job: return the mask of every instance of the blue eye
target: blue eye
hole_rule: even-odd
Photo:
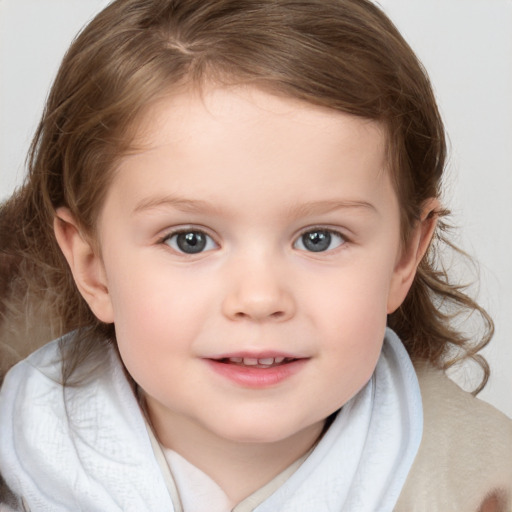
[[[294,244],[294,248],[311,252],[323,252],[334,249],[342,245],[346,240],[340,233],[326,229],[313,229],[303,233],[296,241]]]
[[[196,254],[217,248],[217,245],[210,236],[203,232],[198,230],[190,230],[188,231],[180,231],[167,236],[163,241],[163,242],[176,251],[187,254]]]

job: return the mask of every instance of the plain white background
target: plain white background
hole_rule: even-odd
[[[512,0],[381,0],[380,4],[400,29],[428,70],[443,114],[450,141],[450,155],[447,185],[444,200],[453,213],[452,223],[458,226],[457,241],[479,261],[481,279],[478,299],[492,314],[496,322],[496,337],[485,352],[492,369],[491,381],[480,397],[490,402],[512,417],[512,88]],[[76,33],[108,0],[0,0],[0,199],[7,197],[22,180],[24,173],[24,159],[52,80],[63,54]],[[466,386],[471,386],[472,370],[463,368],[453,377]]]

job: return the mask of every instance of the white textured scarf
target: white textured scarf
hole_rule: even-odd
[[[60,372],[58,343],[52,342],[9,371],[0,394],[0,471],[10,488],[23,499],[32,512],[66,512],[75,511],[98,512],[170,512],[175,510],[159,465],[154,456],[142,414],[115,352],[111,350],[109,362],[102,374],[80,387],[63,389],[59,384]],[[404,348],[394,333],[388,330],[382,353],[372,379],[340,412],[334,422],[308,458],[277,491],[255,508],[253,512],[363,512],[392,511],[419,447],[422,431],[422,410],[420,393],[415,372]]]

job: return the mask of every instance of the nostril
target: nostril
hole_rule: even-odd
[[[279,320],[277,319],[281,319],[287,314],[283,311],[278,311],[268,314],[264,314],[258,315],[246,313],[242,311],[240,311],[235,313],[235,317],[239,319],[249,318],[254,317],[269,318]]]

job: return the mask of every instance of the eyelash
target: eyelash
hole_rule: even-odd
[[[174,231],[167,234],[160,239],[159,243],[167,245],[177,253],[188,255],[195,255],[210,251],[218,247],[218,245],[212,237],[203,230],[199,229],[188,228]],[[192,250],[188,251],[179,246],[180,242],[188,242]],[[194,235],[195,239],[191,238],[190,235]],[[196,244],[198,249],[199,250],[194,250]],[[181,235],[183,238],[179,239]],[[195,242],[191,244],[192,240]]]
[[[203,229],[186,228],[174,231],[167,234],[159,240],[159,243],[167,245],[177,253],[187,255],[195,255],[210,251],[218,247],[217,242],[207,233]],[[295,240],[292,245],[294,249],[311,253],[321,253],[334,251],[348,242],[347,238],[338,231],[322,227],[313,227],[303,231]],[[188,250],[184,249],[184,244],[189,244]],[[310,235],[309,239],[304,237]],[[335,247],[330,246],[335,243]]]
[[[321,227],[313,227],[303,231],[297,238],[292,246],[296,249],[312,253],[329,252],[334,251],[348,242],[348,238],[338,231],[332,229]],[[304,243],[304,237],[313,234],[321,234],[321,236],[316,238],[316,240],[310,238],[308,242]],[[309,243],[318,244],[314,249],[308,249],[305,244]],[[333,242],[333,238],[337,239],[337,245],[331,248],[330,246]],[[324,250],[324,248],[327,242],[327,246]],[[302,247],[299,246],[300,243]]]

